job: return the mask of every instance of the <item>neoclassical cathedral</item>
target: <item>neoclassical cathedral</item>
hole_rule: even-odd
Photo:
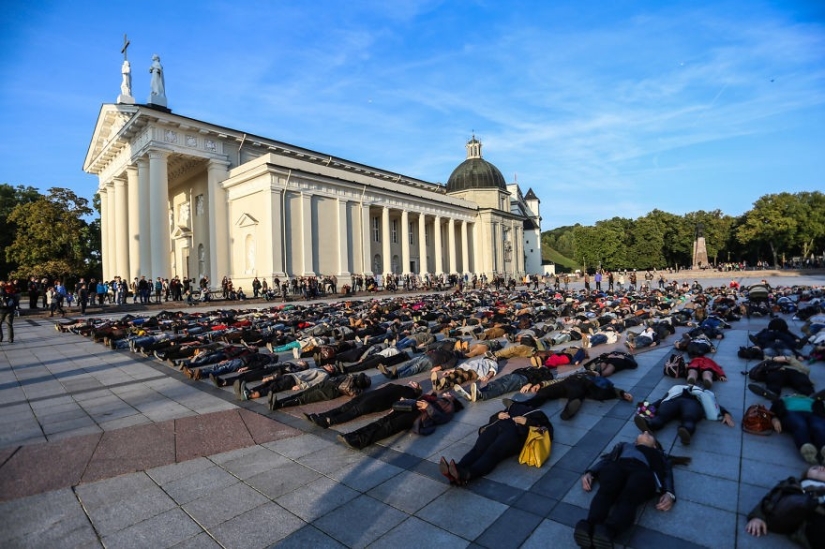
[[[482,143],[473,136],[466,145],[466,159],[455,168],[445,186],[176,114],[168,109],[160,59],[154,56],[152,89],[146,104],[137,104],[132,96],[129,63],[124,59],[122,92],[115,104],[103,104],[82,169],[98,176],[101,205],[103,275],[106,280],[116,277],[209,278],[213,286],[227,275],[239,286],[249,287],[253,278],[336,275],[342,286],[355,274],[497,274],[515,277],[541,273],[540,201],[531,189],[524,196],[517,183],[507,184],[500,170],[482,158]]]

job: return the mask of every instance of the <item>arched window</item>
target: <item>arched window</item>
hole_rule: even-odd
[[[394,255],[393,257],[392,255],[391,266],[391,272],[395,274],[401,274],[400,263],[400,261],[398,255]]]

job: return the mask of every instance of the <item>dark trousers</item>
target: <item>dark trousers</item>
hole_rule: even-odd
[[[655,495],[657,491],[657,487],[654,474],[647,466],[638,460],[625,458],[610,462],[600,471],[598,478],[599,488],[591,503],[587,520],[592,524],[605,524],[614,536],[630,527],[634,522],[637,507]]]
[[[588,385],[586,381],[575,376],[571,376],[558,382],[545,387],[541,388],[530,401],[531,406],[538,407],[550,400],[565,398],[569,399],[564,410],[567,410],[571,402],[576,401],[583,402],[587,394]]]
[[[342,393],[338,389],[339,382],[329,379],[326,380],[303,391],[295,395],[290,396],[280,401],[281,407],[297,406],[316,402],[332,400],[339,397]]]
[[[801,372],[791,368],[783,368],[767,372],[765,379],[766,388],[778,395],[781,394],[781,390],[783,386],[792,388],[797,393],[804,395],[811,395],[814,391],[814,387],[809,377]]]
[[[4,335],[2,326],[4,323],[7,325],[8,339],[10,342],[14,342],[14,330],[13,325],[14,313],[14,309],[5,307],[0,310],[0,341],[4,340],[5,335]]]
[[[358,362],[341,367],[345,373],[350,373],[359,372],[373,368],[377,368],[379,364],[382,364],[388,366],[396,365],[409,360],[409,355],[403,352],[390,357],[384,357],[380,355],[371,356],[359,362]]]
[[[471,478],[483,476],[490,472],[503,460],[520,453],[526,439],[527,430],[518,426],[511,418],[507,420],[500,420],[487,427],[478,437],[472,449],[462,457],[458,464],[460,468],[468,471]]]
[[[355,431],[344,435],[349,444],[358,448],[363,448],[375,442],[411,428],[421,413],[417,410],[407,412],[392,411],[387,415]]]
[[[800,412],[788,411],[781,419],[781,424],[784,431],[791,434],[794,440],[796,447],[799,448],[804,444],[811,443],[818,449],[825,447],[825,418],[820,417],[811,412]]]
[[[413,399],[417,396],[415,390],[407,385],[388,384],[376,390],[362,393],[339,407],[317,415],[328,418],[331,425],[344,423],[361,416],[390,409],[393,403],[403,398]]]
[[[695,432],[697,423],[702,420],[705,416],[704,410],[701,404],[695,399],[691,397],[678,397],[662,403],[657,410],[656,416],[648,420],[648,424],[654,431],[662,428],[670,421],[677,418],[680,418],[680,427],[684,427],[691,435]]]

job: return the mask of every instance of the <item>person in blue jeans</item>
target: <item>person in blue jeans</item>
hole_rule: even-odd
[[[475,382],[471,384],[469,393],[459,386],[455,386],[454,390],[462,397],[472,402],[487,400],[509,393],[519,391],[526,387],[540,384],[545,381],[554,380],[554,371],[549,368],[532,366],[519,368],[508,374],[495,378],[480,389]]]
[[[432,349],[398,366],[394,366],[391,368],[379,367],[379,370],[387,377],[394,379],[412,376],[427,371],[436,371],[451,368],[457,363],[458,356],[455,352],[441,349]]]

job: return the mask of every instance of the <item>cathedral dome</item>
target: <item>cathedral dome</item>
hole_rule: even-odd
[[[498,168],[492,164],[484,160],[481,155],[481,142],[474,137],[466,144],[467,152],[467,159],[456,168],[449,177],[446,188],[447,193],[469,190],[497,188],[506,192],[507,187],[504,177]]]

